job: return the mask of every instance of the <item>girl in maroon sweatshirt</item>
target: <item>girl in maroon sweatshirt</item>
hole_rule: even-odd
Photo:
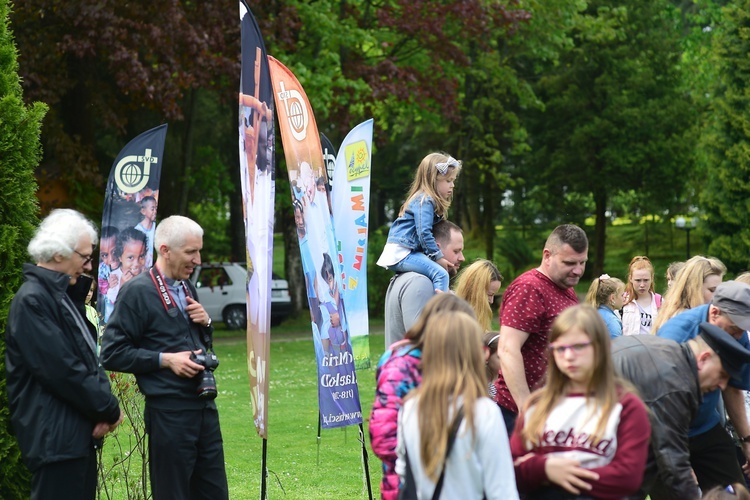
[[[511,439],[511,446],[519,491],[527,494],[526,498],[562,499],[575,498],[620,499],[637,493],[642,482],[648,451],[650,428],[646,407],[629,384],[615,376],[610,353],[610,339],[607,328],[596,309],[586,303],[565,310],[556,319],[550,332],[549,359],[546,386],[533,393],[518,420]]]

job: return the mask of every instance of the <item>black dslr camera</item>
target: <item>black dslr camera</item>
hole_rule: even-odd
[[[190,360],[204,367],[206,369],[195,376],[201,378],[197,390],[198,398],[206,400],[211,400],[217,397],[216,381],[213,372],[219,365],[219,361],[216,355],[212,351],[205,354],[191,354]]]

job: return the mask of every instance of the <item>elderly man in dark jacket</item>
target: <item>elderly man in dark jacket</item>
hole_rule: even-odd
[[[7,387],[13,431],[18,440],[24,461],[32,473],[32,499],[46,499],[61,498],[94,499],[96,492],[96,448],[100,446],[102,437],[121,422],[122,416],[117,399],[112,395],[108,379],[97,358],[96,330],[85,318],[84,300],[92,280],[82,274],[91,270],[91,256],[98,236],[92,223],[74,210],[56,210],[41,223],[27,250],[37,263],[24,265],[25,281],[11,303],[6,332],[6,355]]]
[[[735,379],[740,376],[744,365],[750,361],[750,352],[722,329],[708,323],[701,323],[697,337],[679,345],[673,340],[647,335],[639,335],[618,337],[612,341],[612,353],[615,369],[621,376],[637,387],[640,396],[651,412],[651,447],[641,490],[653,500],[679,499],[684,500],[696,500],[701,497],[699,488],[691,469],[688,442],[688,429],[702,399],[702,394],[721,388],[725,388],[730,378]]]

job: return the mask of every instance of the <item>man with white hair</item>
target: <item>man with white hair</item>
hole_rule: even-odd
[[[155,231],[155,244],[158,254],[155,266],[126,283],[120,292],[102,341],[102,364],[106,369],[135,374],[140,390],[146,397],[145,414],[146,431],[149,437],[149,462],[151,489],[155,500],[172,499],[228,499],[228,490],[224,460],[223,445],[217,409],[214,400],[217,394],[213,371],[219,363],[212,351],[212,333],[211,319],[197,299],[196,289],[188,279],[201,261],[200,254],[203,244],[203,230],[197,223],[186,217],[174,216],[164,219]]]
[[[25,264],[23,270],[25,280],[12,301],[6,331],[6,353],[7,387],[12,427],[19,444],[24,461],[32,473],[31,499],[69,498],[94,499],[96,494],[97,474],[96,448],[101,447],[101,438],[123,421],[118,401],[112,394],[108,377],[97,361],[96,328],[86,320],[84,301],[93,279],[83,274],[92,270],[91,260],[97,239],[96,230],[90,221],[75,210],[54,210],[40,225],[28,246],[28,252],[37,264]]]

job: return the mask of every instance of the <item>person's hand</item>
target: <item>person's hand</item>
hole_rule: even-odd
[[[514,466],[517,466],[528,460],[534,456],[536,455],[532,452],[531,452],[519,457],[514,460]]]
[[[186,310],[191,321],[195,323],[199,324],[203,326],[208,326],[210,320],[210,316],[206,312],[202,305],[193,298],[188,296],[187,299],[188,306],[187,304]]]
[[[750,443],[742,442],[742,450],[746,460],[745,464],[741,467],[743,471],[746,476],[750,477]]]
[[[443,267],[446,271],[450,272],[450,270],[454,267],[447,259],[443,257],[436,261],[436,263]]]
[[[184,351],[176,353],[162,353],[162,360],[161,358],[162,367],[168,368],[174,373],[180,377],[185,378],[191,378],[200,372],[204,370],[203,366],[192,361],[190,359],[191,354],[199,354],[203,351],[199,349],[195,351]]]
[[[113,431],[123,422],[124,418],[124,413],[120,408],[120,414],[118,419],[115,423],[110,425],[109,432]]]
[[[96,439],[100,439],[104,437],[110,430],[110,425],[106,422],[98,422],[95,426],[92,432],[92,437]]]
[[[332,327],[339,327],[340,325],[340,317],[338,313],[334,313],[330,314],[330,322]]]
[[[598,473],[579,467],[580,463],[577,460],[551,456],[545,460],[545,474],[550,481],[560,486],[567,491],[576,495],[581,494],[581,491],[589,491],[592,487],[589,481],[597,481],[599,477]]]
[[[119,282],[119,278],[118,276],[114,274],[110,274],[108,280],[109,286],[110,288],[114,288],[118,286]]]
[[[121,280],[123,285],[139,274],[140,273],[134,273],[133,270],[128,270],[122,274],[122,280]]]

